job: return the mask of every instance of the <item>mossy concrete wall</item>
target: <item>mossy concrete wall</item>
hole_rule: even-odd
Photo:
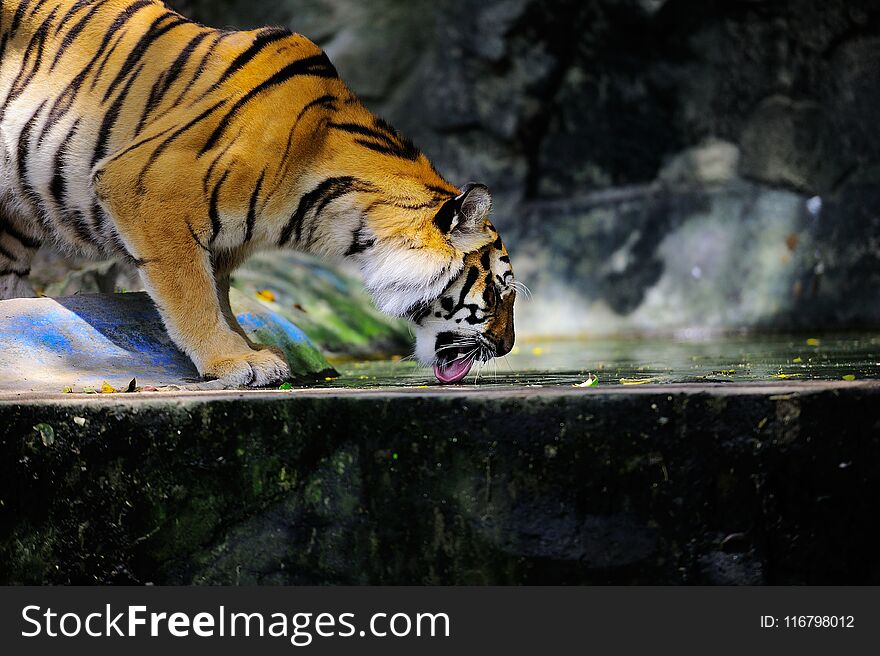
[[[0,411],[0,583],[448,584],[879,583],[877,509],[880,487],[880,388],[873,383],[783,385],[473,392],[442,390],[258,393],[100,398],[3,399]]]

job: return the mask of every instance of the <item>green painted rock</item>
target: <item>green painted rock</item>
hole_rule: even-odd
[[[272,312],[291,321],[324,351],[339,356],[369,357],[378,354],[401,354],[411,351],[411,339],[405,322],[389,318],[378,311],[358,280],[310,258],[294,253],[271,253],[256,256],[234,274],[233,284],[246,298],[253,299]]]

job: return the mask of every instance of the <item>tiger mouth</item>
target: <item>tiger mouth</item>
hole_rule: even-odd
[[[461,349],[453,350],[445,353],[434,366],[434,375],[441,384],[452,384],[457,383],[464,379],[470,371],[477,357],[475,350]]]

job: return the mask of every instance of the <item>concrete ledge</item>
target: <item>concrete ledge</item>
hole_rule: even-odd
[[[880,384],[866,382],[574,389],[309,391],[30,399],[5,397],[0,403],[0,576],[3,583],[429,583],[433,584],[752,583],[879,583],[877,509],[880,484]]]

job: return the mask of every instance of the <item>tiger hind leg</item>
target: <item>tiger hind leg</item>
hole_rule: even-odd
[[[35,297],[36,295],[28,280],[32,261],[41,244],[39,239],[29,234],[0,211],[0,300]]]

